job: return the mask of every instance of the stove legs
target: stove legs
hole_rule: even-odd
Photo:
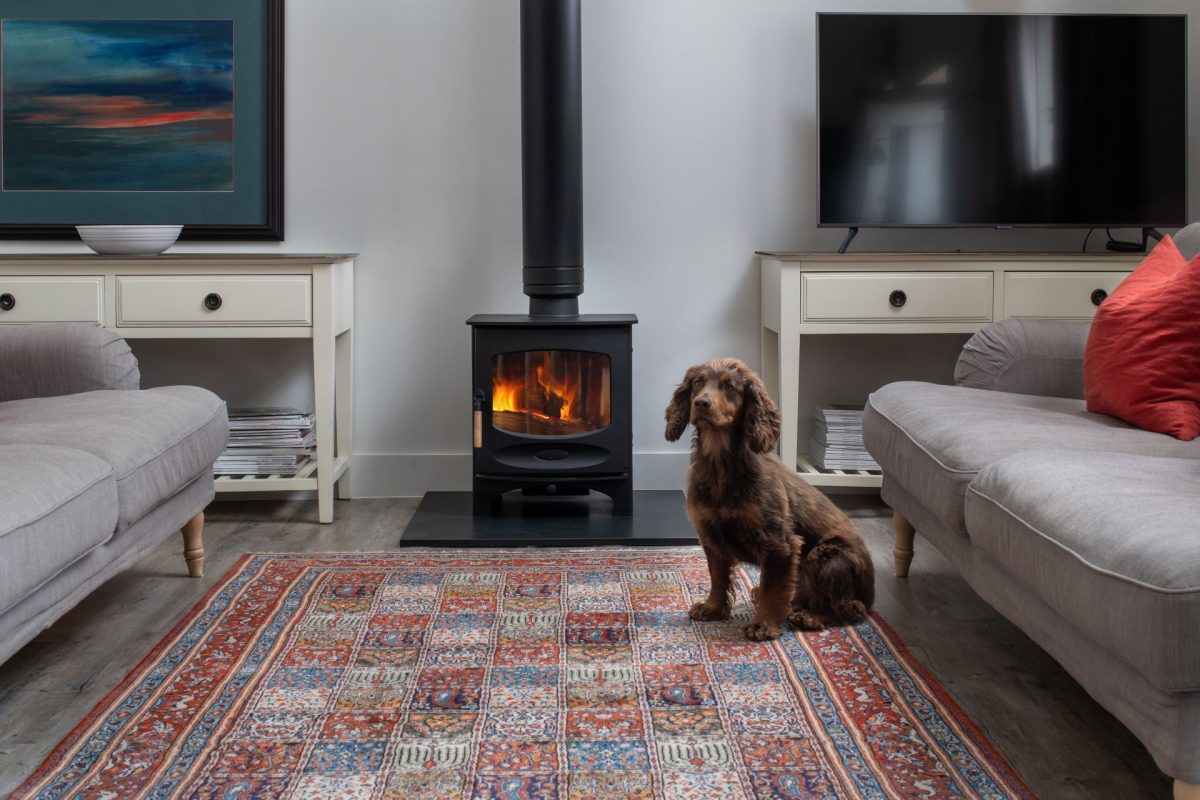
[[[627,517],[633,515],[633,487],[632,478],[626,478],[619,484],[606,492],[613,500],[613,516]]]
[[[476,487],[473,493],[473,516],[499,516],[501,512],[502,494],[483,491]]]

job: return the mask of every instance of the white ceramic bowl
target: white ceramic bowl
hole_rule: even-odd
[[[174,244],[182,231],[182,225],[80,225],[75,227],[82,240],[95,252],[104,255],[156,255],[162,253]]]

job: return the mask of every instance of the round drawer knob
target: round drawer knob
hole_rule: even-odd
[[[1102,289],[1094,289],[1090,296],[1091,302],[1096,306],[1100,306],[1103,301],[1107,298],[1108,294],[1106,290]]]
[[[890,305],[896,308],[901,308],[907,303],[907,294],[902,290],[893,290],[889,296],[889,301]]]
[[[203,300],[205,308],[211,311],[215,311],[221,308],[223,301],[220,295],[216,293],[209,293]]]
[[[10,311],[16,306],[16,298],[10,293],[0,294],[0,311]]]

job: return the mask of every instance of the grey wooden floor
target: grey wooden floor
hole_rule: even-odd
[[[946,561],[918,537],[916,559],[907,582],[891,577],[891,517],[877,499],[847,496],[838,498],[870,542],[879,571],[877,607],[917,657],[932,672],[1043,800],[1169,798],[1169,782],[1158,772],[1143,747],[1095,702],[1048,656],[971,592]],[[314,502],[220,503],[209,509],[205,539],[208,559],[205,579],[188,580],[176,536],[127,571],[109,581],[0,668],[0,796],[8,794],[99,700],[103,698],[242,553],[250,551],[361,551],[393,549],[416,506],[412,498],[338,502],[336,524],[319,526]]]

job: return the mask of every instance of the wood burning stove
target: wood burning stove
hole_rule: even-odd
[[[473,492],[427,492],[399,542],[404,546],[487,546],[668,545],[695,544],[696,536],[685,514],[681,491],[632,491],[632,326],[638,322],[633,314],[579,314],[578,297],[584,289],[582,222],[582,151],[580,63],[580,0],[521,0],[522,159],[524,252],[523,286],[530,299],[528,315],[479,315],[469,318],[472,337]]]
[[[474,474],[474,514],[498,514],[503,493],[517,488],[527,495],[581,495],[595,489],[612,497],[614,515],[632,514],[631,361],[633,315],[579,315],[578,298],[584,283],[582,223],[582,122],[580,0],[521,0],[522,157],[524,257],[523,284],[530,301],[530,315],[477,315],[468,320],[473,335]]]
[[[473,335],[474,469],[474,513],[498,514],[502,493],[519,488],[527,495],[582,495],[593,489],[612,497],[614,515],[632,514],[631,356],[633,315],[579,315],[562,317],[511,315],[478,315],[468,320]]]

